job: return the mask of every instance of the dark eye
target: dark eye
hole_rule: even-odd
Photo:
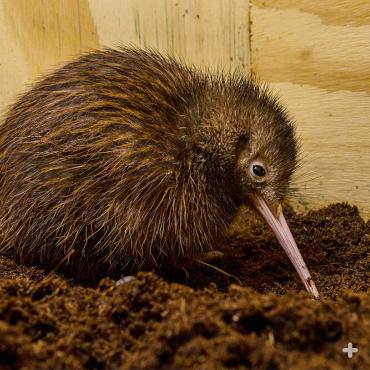
[[[262,163],[258,162],[255,162],[251,164],[251,169],[252,175],[259,177],[264,177],[266,174],[266,170]]]
[[[260,165],[253,165],[253,173],[257,176],[261,176],[259,177],[265,176],[265,172],[266,173],[264,168]]]

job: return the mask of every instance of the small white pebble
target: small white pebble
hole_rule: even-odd
[[[274,345],[275,344],[275,340],[274,335],[271,331],[270,333],[269,331],[267,341],[270,345]]]
[[[239,315],[235,314],[232,316],[232,321],[234,322],[238,322],[240,318]]]
[[[116,281],[116,286],[123,285],[121,284],[126,284],[133,280],[134,278],[134,276],[125,276],[120,279]]]

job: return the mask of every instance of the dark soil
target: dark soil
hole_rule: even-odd
[[[320,301],[313,301],[304,290],[288,259],[267,227],[253,216],[245,212],[231,230],[230,235],[222,250],[224,256],[208,262],[215,267],[209,267],[198,262],[186,270],[163,273],[161,277],[153,273],[139,273],[130,280],[118,285],[108,278],[101,281],[98,287],[77,286],[57,275],[45,275],[37,269],[18,266],[4,257],[0,261],[0,368],[61,369],[99,368],[172,369],[192,368],[198,369],[245,368],[271,369],[370,369],[370,222],[365,223],[358,214],[357,208],[342,204],[337,204],[305,215],[297,215],[290,211],[287,216],[293,233],[322,296]],[[350,360],[341,350],[350,341],[359,349]],[[227,276],[216,268],[234,276]]]

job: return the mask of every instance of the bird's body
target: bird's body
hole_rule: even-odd
[[[60,268],[67,274],[81,280],[89,280],[104,276],[116,276],[128,269],[159,266],[164,263],[176,263],[216,248],[242,204],[246,204],[250,193],[259,191],[268,202],[281,201],[287,191],[289,180],[296,165],[296,144],[293,127],[278,103],[253,82],[242,77],[206,74],[184,66],[155,52],[132,49],[111,50],[107,49],[85,55],[42,80],[14,104],[0,128],[0,248],[24,263],[36,264],[52,270],[67,254],[69,259]],[[268,187],[244,174],[253,157],[257,164],[253,164],[256,174],[259,161],[267,161]]]

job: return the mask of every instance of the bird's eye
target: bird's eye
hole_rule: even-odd
[[[262,163],[258,162],[254,162],[253,164],[252,162],[250,169],[253,175],[262,178],[260,177],[264,177],[266,174],[266,170]]]

